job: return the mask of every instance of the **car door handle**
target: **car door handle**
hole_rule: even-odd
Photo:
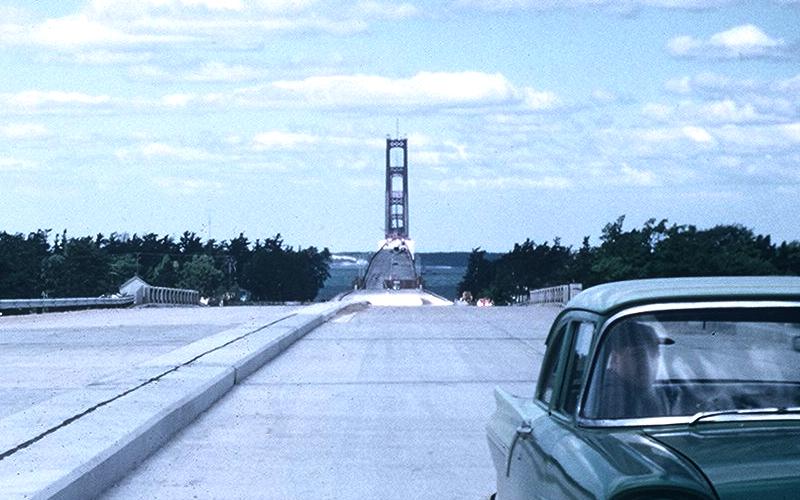
[[[510,471],[513,454],[518,441],[521,437],[524,439],[528,437],[532,434],[533,429],[529,423],[524,423],[517,428],[510,448],[508,457],[507,462],[506,473],[506,477],[510,477]]]

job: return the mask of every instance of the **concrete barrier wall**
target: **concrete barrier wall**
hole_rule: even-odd
[[[534,290],[529,293],[529,303],[534,304],[565,304],[573,297],[582,291],[582,284],[574,283],[570,284],[562,285],[547,288]]]

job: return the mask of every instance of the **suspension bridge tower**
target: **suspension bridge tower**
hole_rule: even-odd
[[[385,236],[386,240],[397,239],[405,240],[409,238],[409,213],[408,206],[409,202],[408,185],[408,159],[407,138],[387,138],[386,147],[386,175]]]

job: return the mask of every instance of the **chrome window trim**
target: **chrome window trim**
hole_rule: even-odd
[[[742,299],[738,300],[699,302],[676,302],[649,304],[627,308],[614,314],[603,322],[592,343],[592,357],[589,369],[585,375],[584,382],[578,401],[575,416],[575,421],[579,427],[615,427],[654,426],[684,424],[692,422],[696,415],[617,419],[593,419],[582,416],[583,404],[589,384],[590,376],[594,369],[599,351],[598,347],[609,326],[623,318],[634,315],[657,312],[711,309],[748,309],[771,308],[800,308],[800,301],[752,300]],[[752,420],[800,420],[800,415],[791,414],[787,415],[765,415],[727,415],[716,417],[710,417],[704,421],[710,422]]]
[[[697,415],[685,416],[650,417],[642,418],[616,419],[588,419],[584,417],[577,417],[576,422],[580,427],[585,428],[626,427],[646,427],[688,424],[694,420]],[[738,422],[747,421],[754,422],[773,421],[800,421],[800,415],[794,414],[728,414],[722,415],[709,416],[701,421],[704,423]]]

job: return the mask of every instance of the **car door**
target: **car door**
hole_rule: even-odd
[[[574,450],[583,446],[583,441],[575,434],[576,430],[572,419],[587,364],[594,326],[591,322],[573,320],[563,324],[554,340],[560,343],[548,346],[547,352],[535,401],[504,401],[506,417],[517,422],[517,427],[513,429],[507,424],[505,433],[513,435],[509,444],[505,471],[498,471],[498,500],[518,500],[536,498],[585,498],[593,496],[587,487],[584,464],[575,461]]]
[[[594,498],[597,492],[603,489],[592,466],[592,457],[596,454],[585,439],[585,431],[575,425],[575,419],[578,403],[587,374],[592,341],[596,323],[575,317],[567,329],[571,332],[569,347],[565,349],[565,365],[562,372],[560,391],[551,405],[548,417],[549,425],[542,427],[543,438],[541,442],[542,447],[548,449],[548,475],[542,486],[549,498]]]
[[[519,500],[535,498],[549,498],[541,485],[547,481],[549,476],[547,471],[548,455],[546,446],[551,446],[547,435],[548,429],[554,424],[549,416],[549,407],[557,392],[559,376],[559,371],[563,368],[562,351],[567,335],[567,321],[557,327],[554,334],[549,340],[543,362],[535,399],[517,397],[498,389],[496,391],[497,409],[488,427],[489,442],[497,474],[497,500]]]

